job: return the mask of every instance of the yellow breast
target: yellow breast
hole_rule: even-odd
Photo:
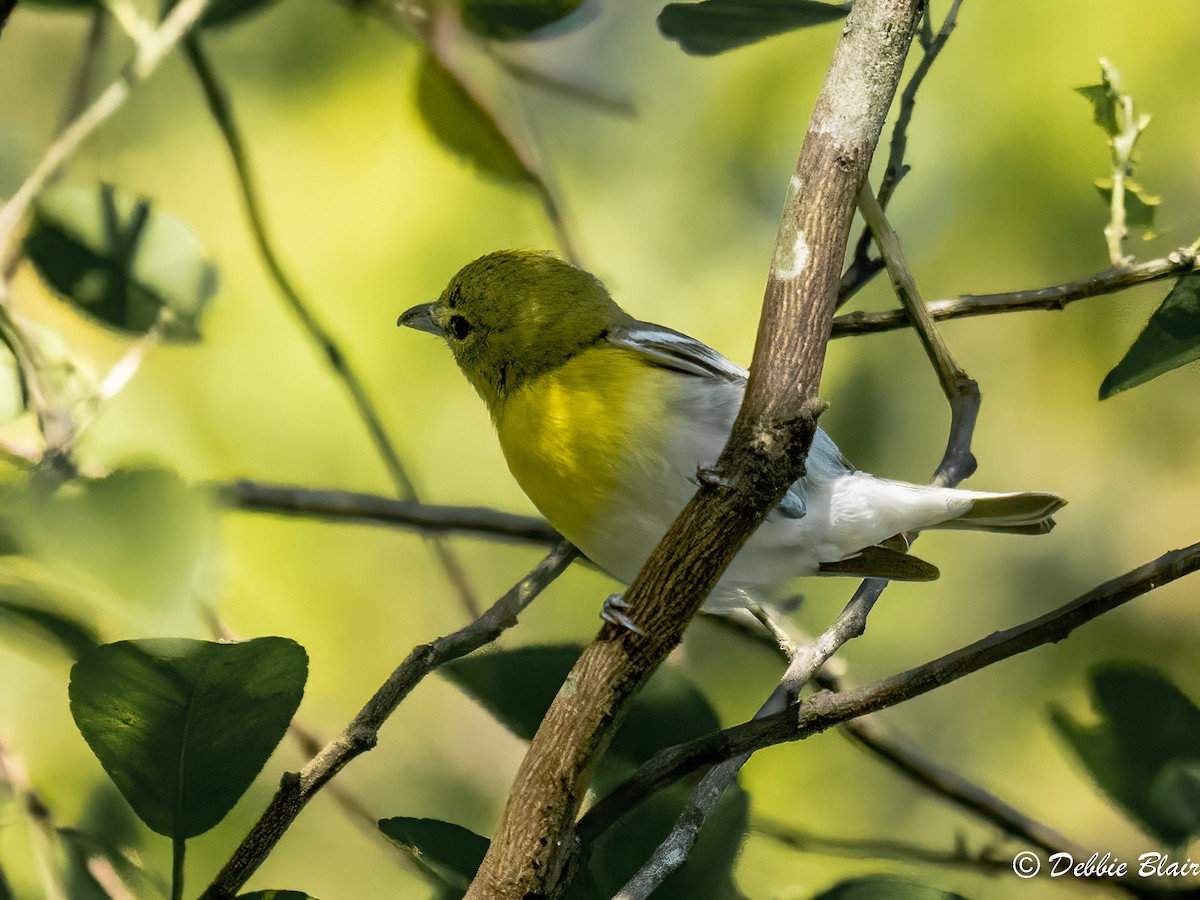
[[[659,457],[668,433],[662,418],[666,408],[665,391],[670,389],[670,373],[640,359],[637,355],[617,348],[595,348],[582,353],[507,397],[495,412],[497,433],[510,470],[528,497],[558,530],[575,543],[585,543],[595,524],[616,497],[627,490],[629,472]]]

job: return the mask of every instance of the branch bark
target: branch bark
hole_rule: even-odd
[[[702,473],[699,490],[664,537],[627,592],[628,613],[645,634],[606,625],[582,655],[547,714],[520,767],[489,851],[466,896],[471,900],[548,895],[555,887],[573,847],[571,830],[593,768],[632,697],[681,639],[683,630],[739,549],[787,488],[800,475],[821,406],[816,398],[856,193],[866,173],[897,86],[920,8],[920,0],[860,0],[851,11],[815,107],[787,198],[768,280],[747,392],[729,441],[713,469]]]

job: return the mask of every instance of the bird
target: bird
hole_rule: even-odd
[[[636,319],[619,307],[599,279],[552,253],[532,250],[499,250],[472,261],[454,275],[437,300],[412,307],[399,316],[397,324],[441,337],[488,409],[506,462],[518,485],[547,520],[591,562],[622,583],[629,584],[698,487],[698,472],[714,464],[725,443],[745,392],[748,372],[705,344],[676,330]],[[850,464],[824,429],[816,429],[803,476],[793,483],[729,566],[703,606],[717,613],[785,598],[796,578],[814,575],[843,575],[913,581],[933,580],[940,574],[935,566],[908,553],[907,533],[933,528],[1032,534],[1048,532],[1064,499],[1045,491],[990,493],[903,482],[871,475]],[[621,594],[611,596],[601,616],[638,630],[622,610]]]

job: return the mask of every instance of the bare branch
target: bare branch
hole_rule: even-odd
[[[1200,240],[1195,246],[1181,248],[1165,257],[1118,270],[1108,270],[1074,281],[1038,289],[982,295],[963,295],[957,298],[931,301],[925,304],[926,310],[934,321],[1035,309],[1061,310],[1074,301],[1113,293],[1137,285],[1185,275],[1199,271]],[[838,316],[833,325],[832,338],[896,330],[912,324],[904,309],[878,312],[855,312]]]
[[[330,742],[297,773],[285,773],[279,789],[259,819],[203,894],[201,900],[224,900],[233,896],[264,860],[310,799],[352,760],[375,746],[379,729],[403,699],[434,669],[494,641],[502,632],[516,624],[518,616],[538,594],[560,574],[578,554],[574,548],[565,542],[559,544],[526,576],[472,623],[456,632],[415,648],[339,735]]]
[[[1080,626],[1142,595],[1200,569],[1200,542],[1168,553],[1136,569],[1100,585],[1059,608],[1008,630],[997,632],[929,663],[856,689],[820,693],[777,714],[736,726],[660,752],[583,816],[576,831],[579,840],[590,840],[655,791],[663,789],[688,773],[717,762],[780,743],[803,739],[836,725],[896,705],[1023,652],[1065,639]]]
[[[426,534],[465,534],[495,539],[552,546],[563,538],[546,522],[538,518],[506,513],[488,508],[441,506],[348,491],[322,490],[241,480],[214,486],[220,501],[235,509],[292,516],[321,518],[336,521],[384,524],[414,530]]]
[[[383,462],[399,495],[406,500],[418,501],[416,488],[385,429],[380,415],[363,384],[330,332],[323,326],[279,260],[268,234],[265,218],[247,152],[228,97],[197,37],[193,36],[184,42],[184,56],[200,85],[211,114],[223,138],[232,161],[243,205],[258,253],[272,280],[291,311],[325,358],[334,374],[345,387],[378,455]],[[435,555],[457,593],[464,608],[471,617],[479,616],[479,606],[458,557],[444,541],[434,537],[431,542]]]
[[[835,838],[814,834],[792,826],[756,817],[752,824],[753,831],[771,838],[798,851],[860,858],[883,859],[967,868],[990,874],[1012,873],[1012,858],[996,855],[995,848],[986,846],[973,853],[965,844],[958,842],[952,850],[934,849],[903,841],[890,840]]]

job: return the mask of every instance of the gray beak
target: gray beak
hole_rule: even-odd
[[[444,331],[433,318],[433,309],[436,303],[426,303],[414,307],[401,314],[397,321],[397,325],[411,328],[438,336],[444,336]]]

